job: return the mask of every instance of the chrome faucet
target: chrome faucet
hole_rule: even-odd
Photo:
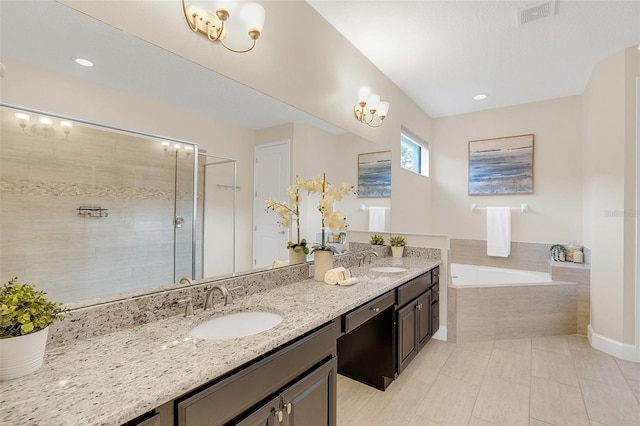
[[[223,295],[225,299],[224,306],[228,305],[231,301],[231,297],[229,293],[227,288],[223,286],[218,284],[214,284],[208,292],[206,298],[204,310],[209,310],[213,308],[213,294],[215,290],[219,290],[222,295]]]
[[[369,263],[370,264],[372,264],[372,260],[374,256],[377,257],[379,256],[376,252],[372,251],[368,253]]]
[[[179,280],[179,284],[193,284],[193,280],[189,277],[188,276],[184,276]]]

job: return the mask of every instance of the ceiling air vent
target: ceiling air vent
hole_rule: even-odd
[[[519,25],[523,25],[533,21],[542,19],[554,16],[555,12],[556,0],[551,0],[526,6],[518,9],[518,21]]]

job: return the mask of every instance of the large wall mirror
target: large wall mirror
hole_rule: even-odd
[[[2,208],[0,219],[0,259],[3,282],[16,275],[41,287],[55,300],[89,304],[155,289],[178,281],[181,276],[211,277],[250,272],[269,265],[257,265],[253,250],[254,210],[264,210],[264,199],[256,199],[254,189],[254,148],[286,141],[289,147],[289,176],[309,178],[325,173],[332,183],[359,185],[358,156],[385,149],[267,96],[54,1],[3,2],[1,21],[2,54],[0,60],[6,67],[6,75],[0,82],[8,97],[0,115],[0,193]],[[33,104],[33,93],[23,99],[16,88],[43,81],[66,89],[68,95],[63,101],[112,105],[132,94],[163,107],[168,106],[205,117],[212,130],[210,139],[191,141],[177,119],[173,137],[157,136],[135,129],[135,116],[150,112],[110,108],[104,122],[92,122],[80,116],[75,120],[49,106],[45,111]],[[389,234],[390,198],[362,198],[352,195],[336,206],[347,215],[350,231],[369,232],[369,207],[383,207],[387,212],[383,233]],[[86,72],[71,65],[69,47],[78,52],[99,52],[118,62]],[[303,201],[302,228],[306,239],[315,241],[320,223],[313,196]],[[54,135],[38,134],[40,116],[53,118]],[[14,105],[31,116],[23,129]],[[68,137],[60,125],[61,117],[73,123]],[[270,196],[285,200],[285,192]],[[207,104],[205,98],[225,100]],[[31,22],[25,33],[23,23]]]

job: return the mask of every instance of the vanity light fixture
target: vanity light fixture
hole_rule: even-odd
[[[256,3],[244,3],[236,2],[231,0],[215,2],[216,8],[215,13],[205,9],[196,5],[186,5],[184,0],[182,2],[183,14],[190,28],[194,32],[204,34],[211,41],[216,42],[220,42],[223,47],[230,51],[237,53],[243,53],[251,51],[256,46],[256,41],[261,34],[264,25],[265,13],[264,7]],[[225,42],[228,33],[246,31],[252,42],[251,46],[245,49],[234,49],[228,46]],[[233,27],[238,28],[238,31],[233,31]],[[230,19],[230,24],[226,22]]]
[[[372,94],[368,87],[362,87],[359,91],[359,101],[354,107],[354,114],[357,120],[366,125],[373,127],[377,127],[381,126],[389,110],[389,102],[380,101],[380,96],[376,94]]]
[[[31,136],[40,136],[45,138],[66,139],[69,137],[73,126],[71,122],[66,120],[60,121],[59,126],[65,136],[64,138],[55,138],[56,130],[54,127],[53,119],[44,116],[40,117],[37,123],[30,124],[31,117],[25,113],[17,112],[15,116],[18,124],[26,135]]]

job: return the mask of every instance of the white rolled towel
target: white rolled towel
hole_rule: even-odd
[[[324,280],[327,284],[331,284],[333,285],[337,284],[341,281],[344,281],[352,277],[351,276],[350,271],[343,267],[339,267],[328,270],[325,274]]]

